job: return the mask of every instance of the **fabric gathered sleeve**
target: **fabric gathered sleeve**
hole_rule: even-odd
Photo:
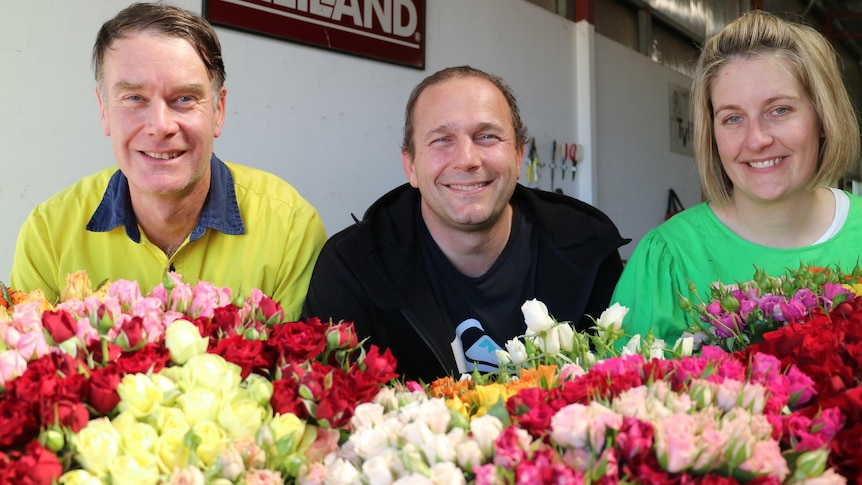
[[[309,206],[303,209],[295,210],[292,220],[283,222],[289,231],[285,246],[279,271],[279,280],[272,295],[275,300],[280,302],[285,313],[286,321],[295,321],[299,320],[314,267],[323,246],[326,241],[326,232],[322,221],[317,211]]]
[[[53,236],[47,227],[38,205],[29,215],[23,224],[19,232],[16,244],[9,284],[12,289],[26,291],[41,290],[49,301],[57,301],[61,289],[57,280],[58,268],[57,256],[52,245]]]
[[[664,339],[668,347],[672,347],[681,334],[688,326],[685,313],[679,305],[679,294],[688,295],[687,283],[681,280],[676,270],[677,264],[663,237],[654,230],[649,232],[637,246],[631,258],[625,267],[611,299],[611,304],[618,303],[629,309],[623,323],[627,338],[639,334],[643,337],[651,331],[656,338]]]

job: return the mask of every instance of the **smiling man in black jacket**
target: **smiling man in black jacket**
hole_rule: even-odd
[[[520,309],[524,301],[535,298],[544,302],[555,319],[577,322],[581,331],[592,325],[587,315],[597,317],[606,307],[623,266],[617,249],[626,243],[608,217],[594,207],[567,196],[526,188],[518,184],[527,136],[513,92],[501,78],[467,66],[446,68],[426,78],[413,90],[407,103],[401,162],[409,183],[390,191],[369,208],[362,221],[331,237],[324,247],[314,270],[303,313],[304,317],[353,321],[360,336],[383,348],[391,348],[403,377],[428,381],[441,376],[496,369],[496,350],[527,330]]]

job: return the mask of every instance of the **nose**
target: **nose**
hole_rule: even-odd
[[[472,138],[463,138],[458,141],[453,164],[454,168],[466,171],[470,171],[476,169],[481,166],[482,163],[480,151]]]
[[[167,102],[160,100],[152,102],[147,114],[147,129],[149,134],[159,137],[166,137],[175,134],[178,130],[178,125],[175,112]]]
[[[773,138],[766,123],[762,120],[758,118],[753,118],[747,127],[746,134],[746,146],[752,150],[758,150],[771,144],[773,140]]]

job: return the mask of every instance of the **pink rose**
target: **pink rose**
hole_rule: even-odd
[[[0,353],[0,387],[5,387],[7,382],[23,374],[27,366],[27,362],[17,351],[9,349]]]

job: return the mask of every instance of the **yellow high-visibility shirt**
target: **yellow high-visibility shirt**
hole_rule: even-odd
[[[168,271],[175,271],[189,284],[205,281],[232,289],[234,296],[248,296],[254,287],[281,303],[288,321],[298,320],[315,262],[326,238],[323,224],[315,208],[284,180],[270,173],[242,165],[224,163],[213,154],[210,191],[196,227],[170,259],[147,238],[137,224],[130,201],[127,178],[114,166],[84,178],[35,207],[25,221],[18,236],[10,281],[11,288],[26,291],[41,289],[49,300],[56,300],[66,284],[66,275],[85,269],[92,284],[108,279],[137,281],[144,295],[163,281]]]

